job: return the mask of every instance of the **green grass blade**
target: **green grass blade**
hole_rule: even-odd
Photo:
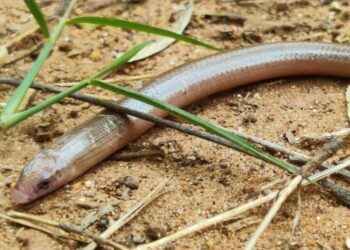
[[[49,98],[43,102],[29,109],[19,113],[8,115],[2,115],[0,118],[0,128],[7,129],[35,114],[41,111],[65,98],[87,86],[90,81],[95,77],[99,77],[109,72],[114,69],[120,68],[146,46],[151,42],[147,41],[136,46],[129,50],[120,57],[111,63],[111,64],[104,68],[91,78],[82,81],[60,93]]]
[[[258,158],[275,165],[279,167],[292,173],[296,173],[295,168],[287,163],[257,148],[240,137],[235,135],[229,131],[226,130],[208,122],[179,108],[178,108],[160,100],[146,96],[140,93],[130,89],[123,87],[115,85],[110,84],[106,82],[99,80],[92,80],[91,84],[123,95],[132,98],[168,112],[184,119],[209,131],[233,143]]]
[[[6,129],[20,122],[37,113],[58,102],[64,98],[69,96],[74,93],[80,90],[88,85],[88,80],[87,80],[80,82],[60,93],[51,97],[39,104],[33,107],[22,112],[11,115],[5,116],[0,117],[0,126],[5,129]]]
[[[119,68],[126,63],[132,58],[140,51],[145,47],[151,43],[151,41],[147,41],[137,45],[125,53],[110,64],[105,67],[95,75],[91,78],[99,78],[104,75],[108,73],[117,68]]]
[[[34,17],[40,28],[42,33],[44,34],[44,36],[48,38],[50,36],[48,26],[44,16],[40,8],[37,4],[35,0],[24,0],[25,3],[28,8]]]
[[[103,17],[85,16],[81,16],[68,20],[67,23],[70,24],[89,23],[96,24],[104,26],[111,26],[126,29],[144,32],[162,36],[173,38],[177,40],[204,47],[215,50],[220,51],[221,49],[206,43],[200,41],[190,37],[186,36],[167,30],[135,22],[128,21],[119,19],[107,18]]]
[[[47,41],[45,45],[41,50],[39,55],[34,63],[21,83],[21,85],[17,88],[12,96],[2,111],[1,116],[6,116],[13,115],[17,110],[27,92],[36,76],[45,62],[51,51],[55,43],[59,37],[63,29],[65,24],[65,20],[61,19],[56,28],[53,32],[51,36]]]

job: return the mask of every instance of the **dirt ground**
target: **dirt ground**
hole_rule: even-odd
[[[167,188],[167,192],[143,210],[139,215],[110,238],[131,247],[138,243],[149,242],[160,235],[167,235],[204,219],[221,213],[255,198],[248,196],[251,192],[276,179],[286,176],[284,172],[273,166],[229,149],[168,129],[157,126],[122,151],[145,149],[163,149],[168,152],[166,157],[147,158],[125,161],[104,161],[80,178],[44,198],[25,206],[15,206],[10,200],[10,192],[23,166],[40,150],[61,134],[66,132],[96,114],[101,109],[75,100],[67,100],[0,134],[0,211],[17,210],[44,216],[59,221],[78,224],[93,208],[83,208],[80,204],[114,204],[114,211],[107,216],[109,220],[116,219],[144,197],[166,177],[170,179]],[[205,99],[189,107],[188,111],[227,128],[239,128],[249,134],[258,136],[297,149],[286,142],[282,134],[291,132],[296,136],[314,132],[329,132],[348,126],[345,93],[348,80],[322,77],[301,77],[272,80],[231,90]],[[207,1],[197,0],[194,15],[185,33],[226,49],[232,49],[258,43],[290,40],[305,41],[349,42],[350,8],[347,1],[339,1],[339,6],[331,1],[307,0],[277,1],[257,0],[237,1]],[[258,243],[257,249],[346,249],[346,239],[350,237],[350,221],[349,210],[324,191],[312,186],[302,189],[301,220],[292,243],[288,245],[297,205],[297,196],[293,195],[283,206]],[[115,56],[149,36],[113,28],[99,28],[91,31],[74,26],[65,29],[61,38],[37,79],[48,84],[77,81],[91,75],[112,60]],[[240,249],[250,237],[269,208],[270,203],[246,213],[242,217],[191,235],[170,244],[167,249]],[[174,12],[183,6],[183,2],[175,0],[119,1],[107,7],[96,6],[96,2],[103,3],[108,1],[80,1],[74,11],[74,16],[87,13],[127,19],[167,28]],[[178,42],[163,52],[113,73],[110,77],[157,74],[187,62],[214,53],[209,50]],[[0,249],[75,249],[80,246],[75,242],[57,239],[32,229],[25,228],[0,219]],[[0,0],[0,44],[4,44],[33,26],[33,21],[21,0],[6,1]],[[0,69],[0,77],[22,78],[35,58],[34,54]],[[43,38],[37,34],[11,47],[9,55],[14,56],[31,48]],[[4,103],[14,89],[0,85],[0,103]],[[52,14],[57,6],[57,1],[40,1],[46,3],[43,8],[46,15]],[[83,92],[114,98],[112,93],[90,88]],[[116,184],[128,176],[137,184],[125,187]],[[332,161],[336,162],[350,154],[345,146]],[[127,86],[138,87],[145,84],[146,79],[122,83]],[[103,220],[88,229],[96,233],[103,231]],[[33,104],[40,102],[50,94],[37,92]],[[338,184],[350,190],[350,184],[338,178],[331,179]],[[225,18],[216,17],[215,13],[229,15]]]

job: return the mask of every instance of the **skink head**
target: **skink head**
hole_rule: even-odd
[[[28,203],[56,189],[61,185],[62,174],[60,168],[57,166],[59,158],[56,152],[52,150],[44,150],[34,157],[34,158],[29,164],[24,167],[22,171],[19,179],[12,193],[12,197],[15,203]]]

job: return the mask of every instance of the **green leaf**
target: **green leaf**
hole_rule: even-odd
[[[114,69],[120,68],[130,60],[134,56],[146,46],[151,42],[147,41],[138,45],[137,45],[128,51],[109,65],[98,72],[97,74],[90,78],[84,80],[78,83],[62,92],[47,99],[41,103],[31,108],[19,113],[13,114],[3,114],[0,118],[0,128],[6,129],[11,127],[20,122],[41,111],[65,98],[87,86],[89,82],[93,79],[101,76],[109,72]]]
[[[172,38],[166,37],[157,37],[147,48],[143,50],[130,60],[129,62],[132,62],[146,58],[155,54],[165,49],[176,41],[177,40]],[[177,21],[171,25],[171,31],[173,31],[179,34],[182,34],[190,22],[193,12],[193,0],[189,0],[184,9],[180,14],[179,12],[179,16]]]
[[[261,150],[249,143],[245,140],[229,131],[220,127],[210,123],[198,117],[183,110],[160,100],[146,96],[136,91],[123,87],[115,85],[110,84],[106,82],[99,80],[92,80],[91,84],[123,95],[137,100],[168,112],[184,119],[209,131],[231,142],[240,147],[245,151],[253,155],[258,158],[277,166],[292,173],[296,173],[295,168],[289,164]]]
[[[44,16],[40,8],[37,4],[35,0],[24,0],[25,3],[30,11],[34,17],[40,28],[42,33],[44,34],[44,36],[48,38],[50,36],[48,26]]]
[[[220,51],[221,49],[190,37],[186,36],[167,30],[148,25],[143,24],[135,22],[127,21],[119,19],[107,18],[102,17],[86,16],[77,17],[69,20],[67,20],[67,24],[71,24],[90,23],[106,26],[120,27],[120,28],[138,31],[169,37],[181,41],[196,45],[215,50]]]
[[[61,19],[53,32],[51,36],[47,41],[44,46],[41,50],[36,60],[22,81],[20,85],[15,91],[8,102],[6,104],[0,116],[9,116],[15,113],[17,110],[27,92],[36,76],[45,62],[51,51],[55,43],[59,37],[65,25],[65,20]]]
[[[132,58],[145,47],[151,43],[151,41],[147,41],[137,45],[125,53],[110,64],[105,67],[95,75],[92,78],[92,79],[99,78],[104,75],[108,73],[117,68],[119,68],[129,61]]]

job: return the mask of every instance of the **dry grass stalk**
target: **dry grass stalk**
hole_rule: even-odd
[[[2,218],[21,225],[31,228],[35,229],[53,236],[64,238],[71,240],[79,241],[80,242],[85,243],[90,242],[87,240],[72,236],[67,233],[66,233],[63,231],[59,231],[55,230],[35,224],[27,220],[20,219],[16,219],[6,215],[0,213],[0,218]]]
[[[304,176],[305,176],[319,165],[332,156],[340,149],[342,145],[342,141],[337,139],[332,139],[327,143],[316,153],[312,159],[303,166],[301,170],[299,175],[293,178],[293,179],[285,189],[283,189],[280,195],[267,214],[262,222],[257,229],[254,234],[247,243],[245,250],[250,250],[254,249],[255,245],[256,245],[257,241],[266,229],[284,202],[295,189],[302,183]]]
[[[181,238],[187,235],[194,233],[211,226],[226,221],[230,220],[242,213],[251,209],[259,206],[276,198],[279,192],[273,192],[265,196],[249,202],[226,212],[205,220],[183,229],[178,231],[173,234],[167,236],[153,242],[136,247],[137,250],[141,250],[152,249],[159,247],[177,239]]]
[[[281,191],[278,198],[267,214],[262,222],[257,229],[254,234],[248,242],[245,248],[245,250],[250,250],[254,249],[255,246],[257,241],[268,226],[271,222],[273,218],[276,214],[284,202],[289,196],[301,183],[303,179],[302,175],[298,175],[290,182],[286,188]]]
[[[61,232],[57,232],[50,230],[52,229],[47,229],[36,224],[29,222],[28,220],[52,226],[57,227],[67,232],[72,232],[88,238],[96,242],[101,245],[108,245],[113,247],[116,249],[127,250],[127,248],[119,244],[109,240],[101,238],[85,231],[76,226],[65,223],[58,222],[53,220],[34,215],[15,211],[10,211],[6,214],[13,220],[19,221],[16,219],[11,218],[13,217],[20,218],[20,221],[26,222],[37,227],[32,227],[39,230],[39,228],[43,228],[47,231],[44,232],[53,234],[62,237],[68,236],[68,234]],[[78,240],[78,238],[69,236],[71,239]],[[85,241],[79,240],[86,243],[91,241],[83,240]]]
[[[296,230],[299,224],[301,216],[301,188],[299,188],[298,192],[298,196],[297,209],[294,220],[293,221],[292,229],[291,234],[289,241],[289,245],[292,246],[293,244],[293,239],[295,235]]]
[[[109,228],[102,233],[99,237],[105,239],[107,238],[135,217],[142,209],[153,201],[161,195],[161,192],[165,186],[168,180],[164,180],[152,191],[142,200],[139,202],[131,209],[124,215],[118,220],[113,223],[112,224]],[[96,249],[97,245],[94,241],[84,248],[84,250],[91,250]]]
[[[4,46],[7,48],[9,48],[15,44],[19,42],[25,38],[31,35],[39,30],[39,26],[37,24],[33,24],[35,25],[26,31],[22,33],[22,32],[16,37],[12,39],[8,42],[3,45]]]
[[[344,128],[337,131],[329,132],[331,133],[315,134],[311,134],[305,135],[300,138],[296,141],[296,144],[302,144],[306,142],[310,143],[311,144],[319,144],[326,143],[332,139],[349,139],[350,137],[350,128]]]
[[[280,195],[280,193],[276,191],[269,194],[265,196],[249,202],[238,207],[228,211],[185,228],[178,231],[173,234],[169,235],[151,243],[146,244],[138,246],[136,249],[139,250],[151,249],[156,248],[183,237],[209,227],[216,224],[232,219],[242,213],[256,207],[261,205],[274,199]],[[318,174],[314,174],[307,179],[310,181],[303,181],[302,183],[303,178],[299,175],[290,184],[290,186],[281,193],[285,195],[285,200],[288,196],[288,192],[292,192],[300,183],[303,187],[304,186],[308,185],[314,181]],[[312,160],[314,161],[319,160],[323,160],[322,153],[329,156],[329,154],[322,149]],[[306,165],[310,166],[309,164]]]

